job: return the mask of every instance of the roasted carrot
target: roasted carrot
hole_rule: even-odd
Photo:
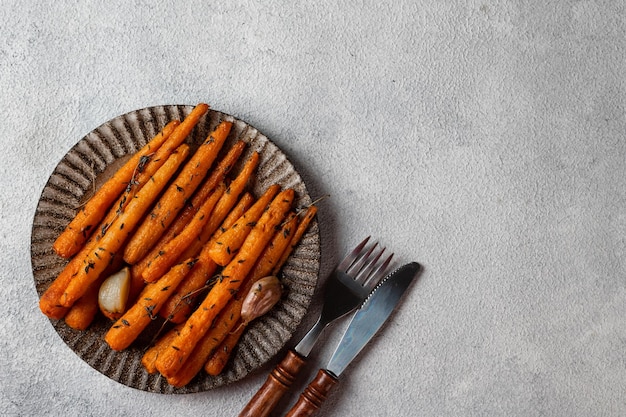
[[[208,108],[205,104],[198,104],[191,112],[174,130],[164,144],[160,147],[152,154],[140,160],[134,174],[125,191],[114,206],[116,213],[121,213],[139,190],[156,172],[165,162],[169,157],[183,142]]]
[[[140,154],[140,158],[131,159],[123,169],[130,171],[132,170],[130,182],[124,185],[125,191],[112,206],[105,219],[96,229],[96,233],[90,239],[92,245],[101,238],[103,234],[114,220],[125,208],[128,203],[133,199],[136,192],[145,182],[149,180],[183,141],[197,123],[199,118],[207,111],[208,106],[201,103],[192,110],[182,123],[175,121],[169,123],[160,134],[155,137],[159,141],[146,145],[142,151],[151,145],[149,154]],[[72,276],[77,273],[79,265],[91,249],[88,242],[83,245],[80,253],[73,258],[42,297],[40,301],[40,309],[49,317],[53,319],[60,319],[66,314],[68,309],[60,305],[60,299]],[[143,286],[142,282],[133,286],[135,296]],[[108,191],[107,198],[112,198]]]
[[[191,259],[171,268],[169,272],[163,276],[156,282],[148,284],[139,296],[137,302],[118,320],[114,324],[105,335],[105,340],[113,350],[122,350],[128,347],[140,334],[156,316],[159,310],[167,298],[174,290],[193,266],[196,261]]]
[[[271,275],[260,279],[253,285],[251,290],[245,295],[243,303],[241,306],[241,317],[236,328],[228,334],[218,349],[213,353],[213,357],[206,364],[205,369],[209,374],[214,375],[218,374],[226,363],[230,354],[234,348],[243,332],[244,328],[253,320],[257,319],[271,310],[280,300],[282,296],[282,285],[277,277]]]
[[[64,319],[66,324],[70,327],[77,330],[85,330],[94,320],[99,310],[98,297],[100,287],[105,278],[111,274],[118,271],[122,267],[121,257],[118,253],[104,272],[95,282],[91,283],[86,293],[79,299],[75,302],[66,315]]]
[[[78,272],[83,260],[95,246],[107,229],[106,225],[110,224],[117,215],[112,208],[104,220],[100,224],[95,234],[91,236],[77,254],[72,258],[69,261],[61,272],[42,295],[39,304],[41,311],[47,316],[52,319],[59,319],[64,317],[70,309],[61,305],[61,298],[71,280]]]
[[[253,152],[246,162],[244,166],[236,177],[231,183],[223,196],[217,204],[211,217],[208,223],[203,229],[197,241],[192,244],[182,256],[184,258],[197,255],[212,236],[214,232],[220,225],[234,206],[256,168],[259,162],[259,153]]]
[[[236,163],[246,146],[245,142],[239,140],[232,146],[207,177],[202,187],[211,190],[223,181]],[[204,199],[202,199],[195,203],[197,207]],[[196,194],[200,194],[199,190]],[[191,202],[194,202],[193,198]]]
[[[183,325],[184,324],[179,324],[171,329],[164,335],[157,340],[144,354],[141,360],[142,364],[148,373],[152,374],[157,372],[155,365],[156,360],[161,350],[165,348],[173,339],[179,332]]]
[[[224,309],[216,317],[215,321],[219,328],[213,327],[198,341],[191,354],[178,371],[173,375],[167,378],[168,383],[179,388],[186,385],[198,374],[216,348],[221,342],[226,337],[233,327],[228,325],[229,321],[228,312]],[[180,327],[186,324],[181,322]],[[169,345],[175,340],[171,339]],[[165,351],[166,347],[160,352]]]
[[[175,323],[180,323],[186,320],[191,312],[192,307],[200,294],[200,290],[207,285],[213,276],[218,266],[203,251],[198,255],[199,262],[194,268],[186,277],[160,311],[162,317]],[[253,203],[253,196],[246,192],[237,205],[228,215],[220,227],[215,231],[214,236],[218,237],[221,232],[231,226]]]
[[[291,239],[289,246],[283,252],[280,258],[274,267],[272,271],[272,275],[276,275],[282,267],[286,261],[300,241],[305,232],[308,228],[311,222],[315,216],[317,212],[317,207],[314,205],[310,205],[306,210],[301,219],[296,230]]]
[[[205,370],[209,375],[216,376],[220,374],[228,362],[232,353],[236,346],[246,327],[240,319],[234,331],[228,334],[209,358],[204,367]]]
[[[266,249],[264,254],[258,261],[246,282],[241,294],[247,294],[258,279],[271,274],[276,275],[294,248],[299,242],[317,211],[316,206],[309,206],[304,214],[302,219],[294,231],[294,225],[287,224],[283,227],[284,233],[279,234]],[[218,323],[205,337],[209,336],[216,340],[221,340],[220,344],[210,355],[204,367],[207,373],[214,376],[220,374],[227,363],[234,348],[246,327],[241,319],[241,308],[243,300],[243,296],[238,296],[231,300],[222,312],[227,319],[222,323]],[[227,330],[226,338],[221,338],[213,331],[222,325],[222,331]],[[284,235],[284,239],[279,238]]]
[[[127,186],[141,160],[153,152],[161,146],[175,129],[179,122],[173,121],[168,124],[152,139],[128,161],[107,181],[98,190],[79,211],[53,243],[53,250],[62,257],[68,258],[78,252],[95,229],[96,225],[102,220],[109,208]]]
[[[98,277],[107,266],[115,253],[121,248],[138,223],[187,156],[189,152],[189,147],[183,143],[168,159],[165,163],[136,195],[126,208],[107,228],[106,232],[80,264],[77,274],[70,281],[61,298],[61,305],[69,307],[87,291],[90,283],[98,279]]]
[[[246,239],[240,250],[230,263],[225,267],[220,276],[201,304],[188,319],[181,332],[157,360],[156,365],[158,370],[167,378],[176,374],[192,352],[198,342],[210,327],[213,320],[220,311],[239,289],[242,281],[253,267],[259,256],[274,234],[274,228],[280,224],[293,203],[294,192],[291,188],[278,194],[261,217]]]
[[[98,292],[101,281],[100,279],[90,284],[90,285],[88,290],[69,310],[64,319],[66,324],[70,327],[77,330],[85,330],[91,323],[95,317],[99,309],[98,302]]]
[[[152,163],[167,159],[171,153],[179,147],[189,135],[200,119],[208,111],[209,107],[206,103],[198,103],[192,110],[176,128],[164,144],[163,148],[159,149],[151,160]]]
[[[221,234],[219,238],[212,241],[208,250],[208,254],[211,259],[219,265],[224,266],[232,259],[243,243],[243,242],[269,204],[281,188],[277,183],[267,188],[265,192],[246,212],[237,222]]]
[[[44,292],[39,301],[39,308],[47,317],[54,320],[58,320],[65,317],[70,308],[61,305],[60,300],[73,276],[76,272],[80,264],[81,260],[77,258],[71,260],[64,268],[61,272]]]
[[[168,383],[177,386],[185,386],[200,371],[217,347],[235,327],[241,316],[241,309],[243,298],[250,290],[257,280],[268,275],[284,251],[290,243],[297,221],[297,216],[291,216],[283,224],[279,230],[275,232],[273,238],[263,251],[253,269],[246,279],[240,291],[230,300],[217,317],[211,327],[198,343],[190,356],[177,373],[168,379]]]
[[[161,237],[194,192],[211,167],[227,137],[231,127],[232,122],[222,121],[199,147],[180,173],[159,199],[149,216],[144,219],[129,242],[124,252],[124,260],[131,265],[141,260]]]
[[[157,279],[174,264],[183,251],[187,249],[190,245],[197,237],[208,220],[215,205],[224,192],[226,187],[222,182],[222,185],[217,187],[212,194],[202,205],[199,210],[188,224],[183,231],[159,249],[158,253],[149,263],[143,274],[144,281],[148,282],[152,282]]]
[[[129,302],[134,302],[139,294],[144,288],[146,284],[141,273],[141,271],[135,268],[134,269],[135,265],[129,266],[129,270],[131,278],[131,281],[129,293],[129,299],[128,297]]]
[[[170,226],[165,233],[142,260],[132,265],[131,270],[132,275],[137,287],[141,287],[143,282],[143,272],[152,259],[156,257],[163,246],[183,231],[189,222],[198,211],[204,202],[214,190],[218,179],[223,179],[227,174],[238,159],[246,145],[244,141],[239,141],[234,144],[223,158],[210,176],[198,188],[191,199]],[[193,253],[178,260],[183,260],[195,255]]]

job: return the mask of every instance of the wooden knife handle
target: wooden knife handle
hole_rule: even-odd
[[[238,416],[241,417],[267,417],[278,403],[281,398],[289,389],[305,363],[305,359],[294,351],[290,349],[286,356],[270,373],[264,384],[248,403]]]
[[[332,387],[338,382],[336,378],[323,369],[320,369],[317,374],[314,380],[308,385],[300,396],[298,401],[287,414],[286,417],[291,417],[312,416],[321,406],[326,399]]]

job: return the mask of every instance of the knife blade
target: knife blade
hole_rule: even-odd
[[[375,288],[359,310],[355,313],[349,325],[325,369],[320,369],[315,378],[305,389],[297,402],[288,413],[287,417],[311,416],[319,409],[334,385],[338,382],[338,378],[378,331],[388,319],[421,267],[417,262],[412,262],[397,269],[391,273]]]

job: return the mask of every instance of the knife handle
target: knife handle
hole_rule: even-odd
[[[311,416],[318,411],[322,404],[326,399],[332,387],[334,387],[338,381],[337,378],[332,375],[326,370],[320,369],[317,374],[314,380],[310,382],[300,396],[297,402],[287,414],[286,417],[298,417]]]
[[[238,416],[241,417],[267,417],[275,407],[284,394],[288,391],[302,367],[305,363],[305,359],[293,350],[289,350],[285,357],[270,373],[264,384],[248,403]]]

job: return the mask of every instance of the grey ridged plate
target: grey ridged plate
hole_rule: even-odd
[[[269,314],[253,322],[247,329],[231,361],[220,376],[212,377],[202,372],[186,388],[172,388],[161,376],[148,374],[139,361],[151,339],[145,335],[124,352],[113,352],[102,338],[112,323],[100,315],[87,331],[74,331],[61,320],[51,322],[62,340],[82,359],[101,373],[125,385],[147,391],[161,393],[187,393],[205,391],[237,381],[264,364],[278,352],[290,338],[308,309],[317,282],[320,264],[319,224],[314,220],[301,242],[283,268],[281,278],[287,289],[286,295]],[[54,241],[73,217],[81,203],[93,192],[94,186],[109,175],[114,168],[130,154],[136,152],[168,122],[175,119],[182,120],[194,106],[180,105],[151,107],[131,112],[108,121],[85,136],[60,161],[43,189],[34,217],[31,240],[31,259],[35,285],[39,297],[60,272],[67,261],[56,255],[51,248]],[[256,178],[248,186],[257,197],[270,185],[276,183],[296,191],[296,207],[304,207],[312,202],[301,177],[282,151],[255,128],[227,114],[209,110],[192,132],[187,142],[193,145],[203,141],[222,119],[234,122],[226,147],[240,138],[249,144],[240,161],[245,161],[250,152],[257,151],[261,154]]]

